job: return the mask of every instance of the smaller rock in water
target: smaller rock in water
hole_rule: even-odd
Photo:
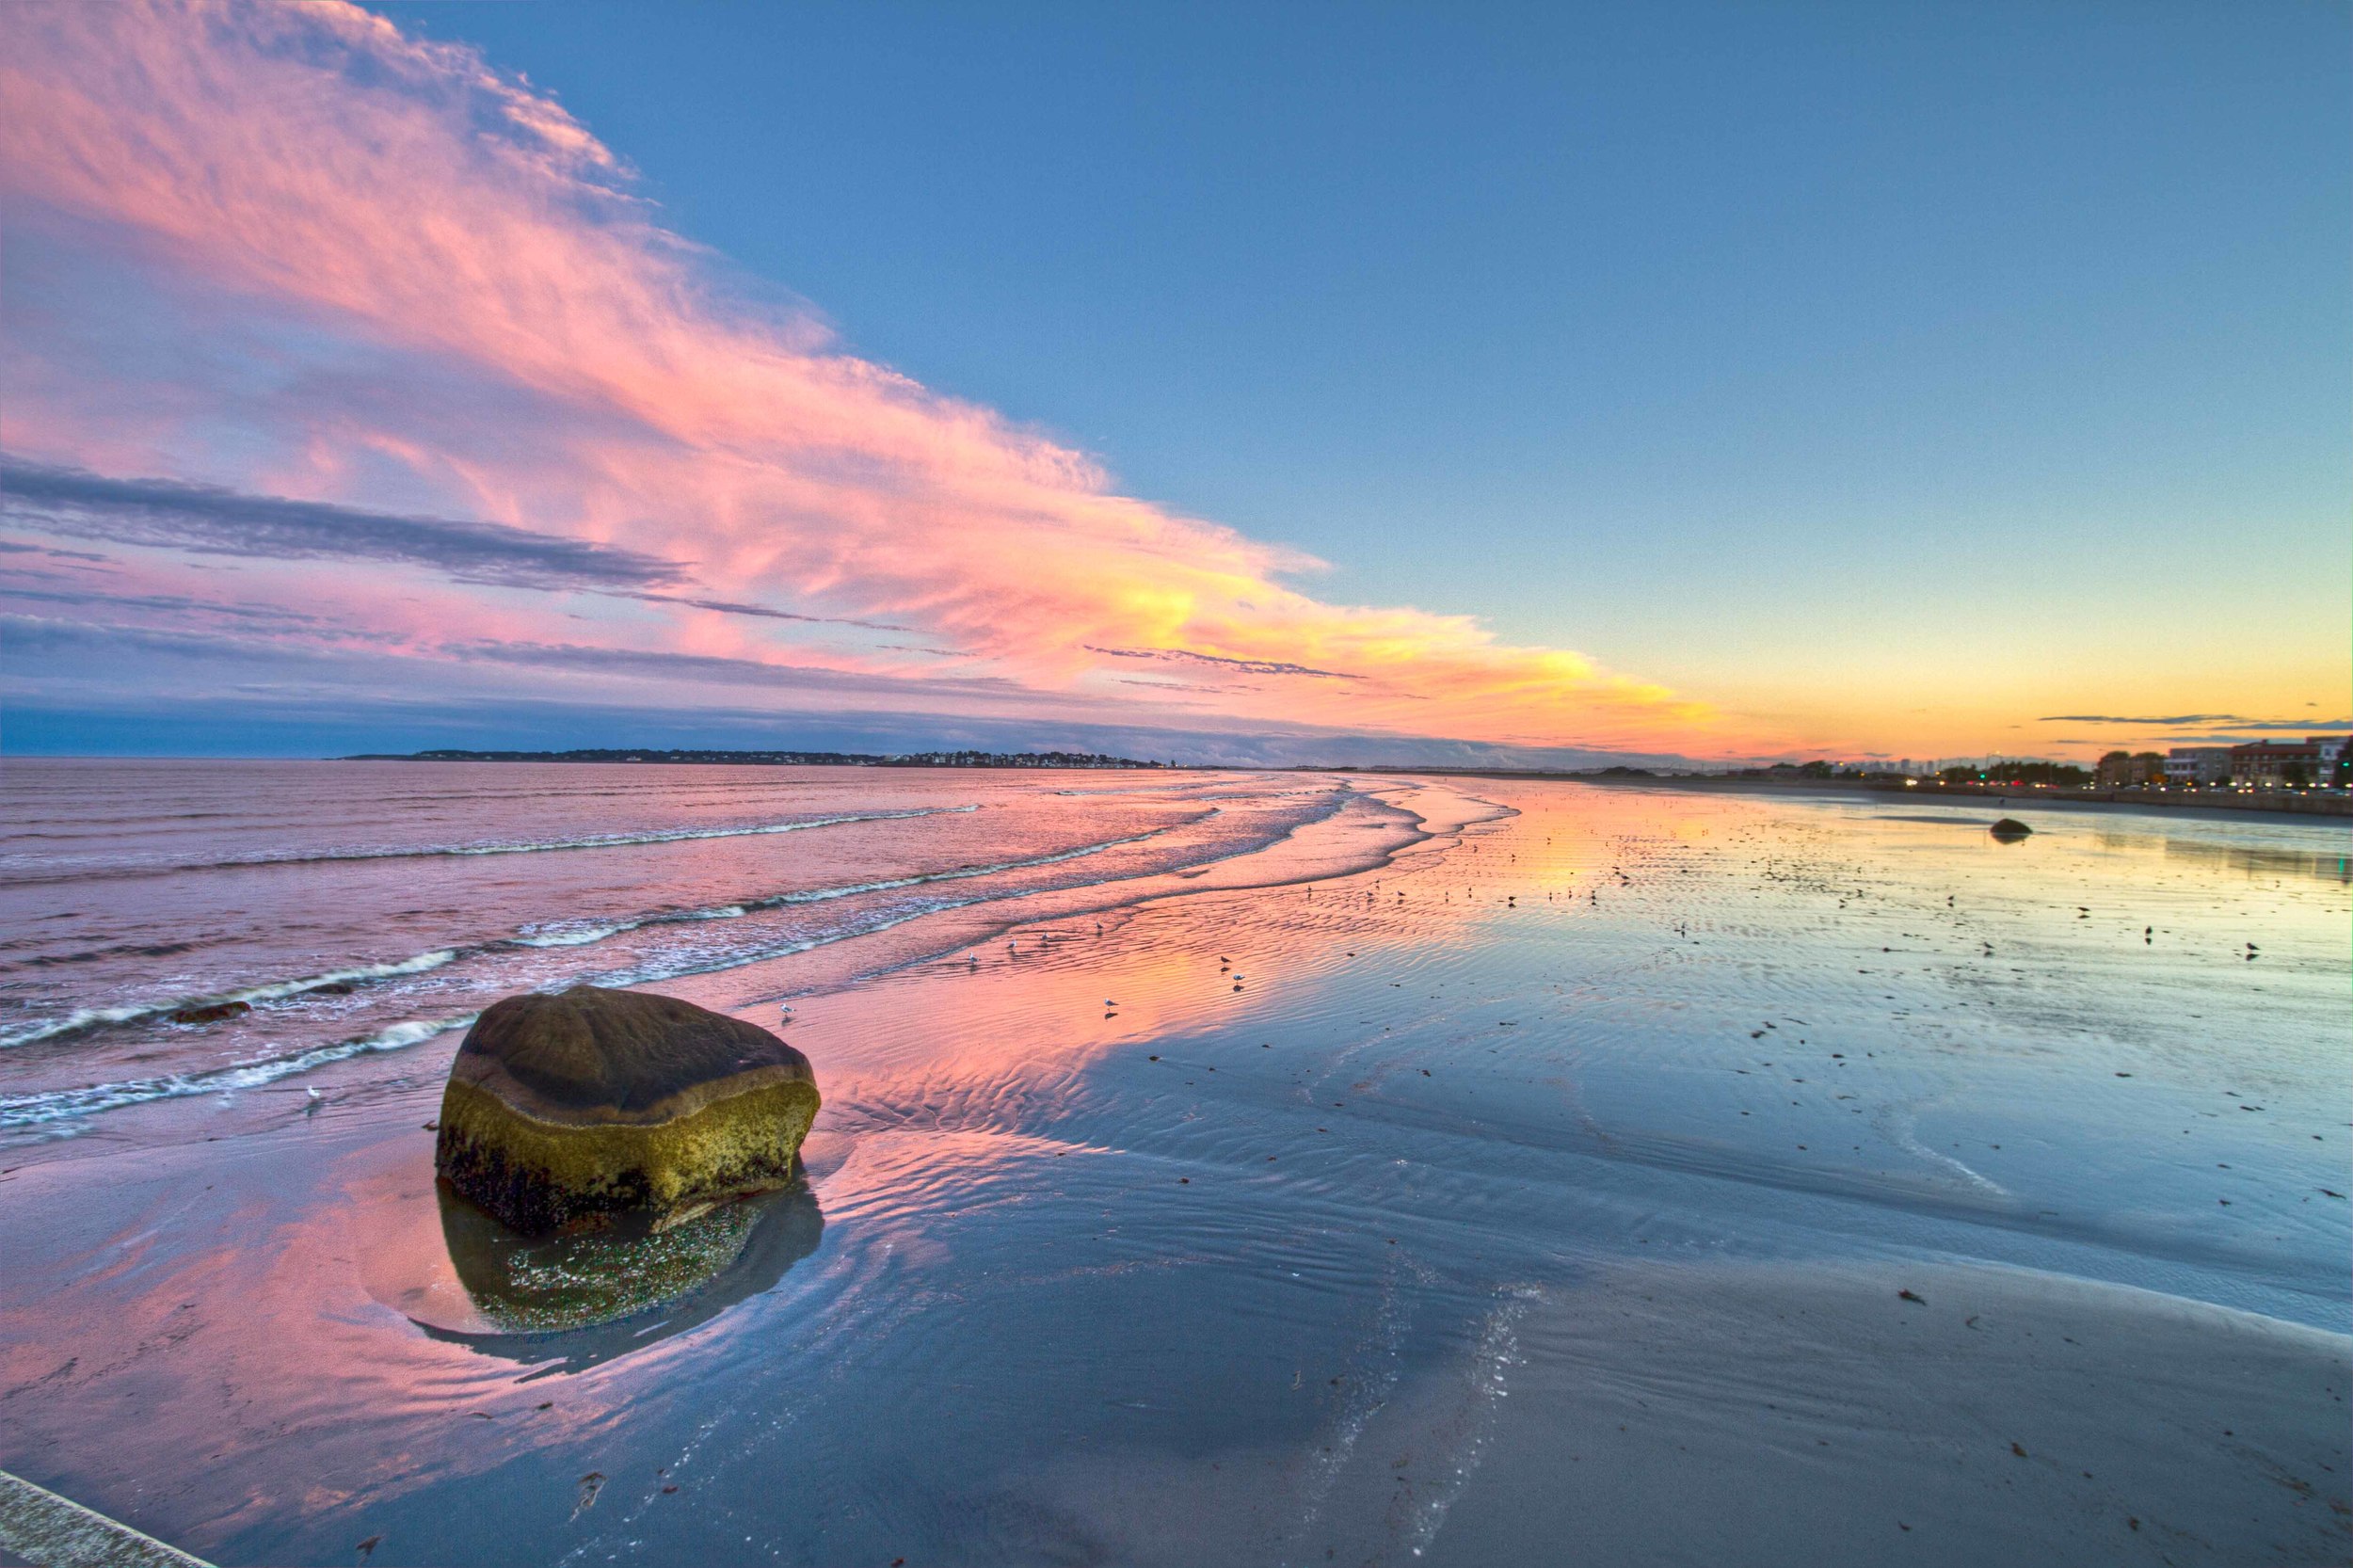
[[[2015,841],[2030,836],[2034,830],[2027,825],[2013,819],[2004,818],[1994,823],[1989,830],[1992,837],[2000,841]]]
[[[458,1192],[517,1230],[544,1234],[579,1221],[635,1208],[668,1213],[716,1198],[786,1186],[821,1098],[804,1054],[755,1025],[671,998],[579,984],[560,994],[511,997],[488,1008],[472,1028],[453,1065],[440,1117],[435,1165]]]
[[[229,1000],[215,1003],[188,1005],[172,1011],[168,1016],[171,1022],[182,1024],[200,1024],[220,1021],[247,1014],[252,1010],[250,1003],[243,1000]]]

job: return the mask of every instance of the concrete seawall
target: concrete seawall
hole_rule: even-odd
[[[0,1548],[41,1568],[208,1568],[200,1560],[8,1472],[0,1471]]]

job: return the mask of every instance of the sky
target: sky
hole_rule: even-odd
[[[1190,760],[1395,763],[2047,755],[2353,728],[2353,10],[2340,5],[1487,6],[45,5],[0,8],[0,753],[311,754],[447,745],[1066,746]]]

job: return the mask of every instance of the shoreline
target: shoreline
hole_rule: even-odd
[[[1178,764],[1088,753],[1050,752],[1013,753],[936,750],[900,754],[847,753],[824,750],[607,747],[548,751],[440,749],[410,753],[363,753],[313,760],[344,762],[495,763],[589,765],[728,766],[1104,772],[1189,772]]]
[[[1305,885],[1380,872],[1403,856],[1436,840],[1452,840],[1487,819],[1493,804],[1450,789],[1411,792],[1341,785],[1333,812],[1289,828],[1268,842],[1167,869],[1058,887],[989,893],[761,956],[623,980],[635,988],[724,987],[743,974],[791,970],[797,982],[785,987],[760,986],[760,1000],[778,1002],[856,988],[1004,937],[1009,932],[1059,920],[1120,920],[1157,901],[1244,890],[1272,894]],[[406,1051],[465,1030],[473,1017],[444,1013],[400,1020],[372,1033],[312,1045],[291,1054],[246,1059],[208,1070],[29,1094],[0,1094],[0,1161],[36,1162],[193,1098],[249,1092],[329,1070],[393,1051]],[[24,1043],[59,1045],[170,1020],[176,1011],[220,1001],[298,996],[328,984],[440,970],[458,952],[443,949],[401,962],[292,979],[283,977],[57,1020]],[[39,1136],[44,1125],[78,1123],[83,1130],[63,1138]],[[967,869],[932,874],[948,882],[974,872]],[[95,1109],[76,1116],[71,1108],[86,1102]]]
[[[2140,791],[2051,792],[1924,783],[1913,786],[1874,781],[1822,779],[1783,781],[1710,776],[1611,776],[1582,772],[1452,768],[1301,768],[1287,771],[1395,776],[1468,777],[1513,781],[1574,783],[1603,787],[1847,799],[1864,795],[1898,799],[1929,797],[2039,808],[2113,810],[2154,810],[2226,820],[2272,820],[2281,817],[2333,819],[2353,818],[2353,792],[2317,795],[2273,794],[2240,800]]]
[[[1251,764],[1080,758],[1066,754],[973,754],[984,760],[943,760],[940,754],[876,755],[777,751],[640,750],[606,748],[594,751],[368,753],[330,757],[253,758],[210,756],[30,754],[25,760],[88,762],[520,764],[574,767],[676,767],[816,768],[885,772],[991,773],[1321,775],[1390,778],[1476,778],[1507,782],[1551,783],[1838,798],[1865,795],[1942,798],[2063,809],[2146,810],[2228,820],[2293,818],[2353,820],[2353,791],[2313,793],[2268,792],[2235,798],[2169,791],[2121,790],[2043,791],[1922,781],[1916,784],[1833,778],[1782,780],[1713,775],[1611,774],[1597,770],[1529,769],[1317,763]]]

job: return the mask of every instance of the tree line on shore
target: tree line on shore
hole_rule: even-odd
[[[967,750],[889,754],[866,754],[827,751],[648,748],[579,748],[562,751],[518,751],[443,748],[401,754],[355,754],[337,760],[451,761],[567,763],[631,763],[812,766],[1141,769],[1164,767],[1163,763],[1097,754],[1059,751],[1003,753]]]

